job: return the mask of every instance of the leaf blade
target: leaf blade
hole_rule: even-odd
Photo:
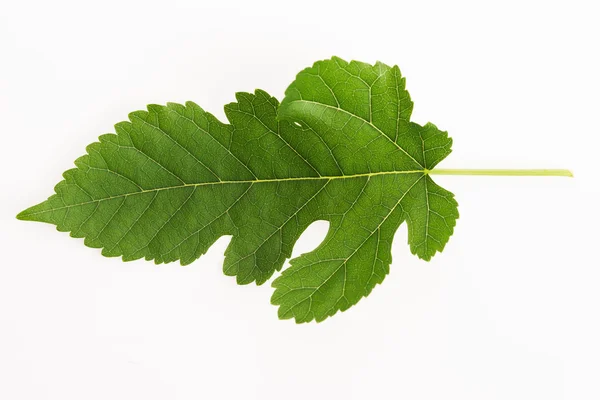
[[[159,263],[177,261],[186,266],[201,256],[221,235],[233,236],[225,254],[224,273],[235,277],[239,284],[264,283],[283,266],[300,234],[316,219],[331,223],[326,240],[316,249],[290,261],[290,266],[274,282],[273,304],[279,305],[280,318],[295,318],[297,322],[320,321],[357,303],[386,277],[391,261],[391,246],[395,232],[403,221],[408,221],[410,250],[425,260],[442,250],[452,232],[458,215],[453,195],[433,183],[427,172],[449,154],[452,141],[432,124],[421,126],[409,120],[413,105],[398,67],[345,61],[336,58],[316,63],[300,73],[281,103],[263,91],[236,94],[236,102],[224,106],[229,124],[223,123],[194,103],[150,105],[147,110],[130,113],[129,120],[115,125],[115,134],[102,135],[98,141],[87,147],[87,154],[76,160],[76,168],[67,171],[49,199],[20,213],[17,218],[56,224],[58,229],[84,239],[86,246],[101,248],[103,256],[120,256],[126,261],[144,258]]]

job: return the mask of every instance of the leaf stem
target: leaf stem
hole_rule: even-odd
[[[434,175],[468,175],[491,176],[552,176],[573,177],[571,170],[561,169],[434,169],[432,170],[426,170],[424,173]]]

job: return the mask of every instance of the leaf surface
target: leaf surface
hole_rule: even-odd
[[[20,213],[18,218],[55,224],[59,230],[84,239],[87,246],[101,249],[104,256],[121,256],[125,261],[143,258],[160,263],[178,260],[187,265],[201,256],[222,235],[232,235],[224,263],[224,273],[236,277],[238,284],[263,283],[283,266],[300,234],[315,220],[330,221],[327,237],[317,249],[290,261],[291,266],[274,282],[273,303],[279,305],[279,316],[301,322],[320,321],[359,302],[390,271],[392,238],[401,223],[407,220],[411,252],[426,260],[442,250],[453,230],[458,213],[452,194],[435,184],[427,172],[450,153],[451,138],[431,124],[421,126],[409,121],[413,106],[398,68],[379,63],[372,65],[335,59],[321,61],[301,72],[289,88],[281,105],[264,91],[236,94],[236,101],[224,107],[229,124],[221,122],[194,103],[147,106],[148,110],[131,113],[128,121],[115,125],[116,134],[106,134],[87,148],[87,154],[75,161],[76,168],[64,172],[64,180],[55,187],[55,193],[47,200]]]
[[[393,182],[383,178],[370,180],[367,184],[368,189],[357,198],[357,203],[366,200],[360,213],[366,217],[353,219],[338,230],[332,229],[326,240],[314,251],[290,261],[291,267],[272,283],[276,289],[272,301],[280,306],[280,317],[294,316],[299,321],[324,318],[349,307],[368,294],[376,283],[380,283],[389,271],[392,239],[400,224],[406,219],[411,252],[428,261],[438,251],[442,251],[453,231],[458,215],[457,204],[452,194],[434,183],[428,173],[451,152],[452,140],[431,123],[422,126],[410,121],[413,105],[398,67],[391,67],[379,62],[373,66],[355,61],[349,63],[335,57],[330,60],[320,61],[299,73],[295,81],[289,86],[279,111],[279,118],[292,121],[315,132],[328,141],[334,156],[340,161],[342,173],[350,175],[360,171],[398,171]],[[351,144],[362,142],[360,154]]]

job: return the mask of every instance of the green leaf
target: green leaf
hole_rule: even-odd
[[[271,301],[279,306],[280,318],[295,318],[296,322],[320,321],[359,302],[390,271],[392,238],[402,222],[407,221],[411,252],[426,260],[442,250],[453,230],[458,213],[452,194],[436,185],[428,174],[450,152],[451,138],[431,124],[421,126],[409,121],[413,106],[398,68],[343,61],[334,57],[301,72],[289,88],[282,105],[263,91],[236,94],[237,101],[224,107],[229,124],[224,124],[194,103],[147,106],[149,110],[135,112],[115,126],[116,134],[105,134],[87,148],[87,154],[75,161],[76,168],[64,172],[64,180],[55,187],[55,193],[47,200],[20,213],[17,218],[51,223],[74,237],[84,238],[85,245],[101,249],[104,256],[121,256],[125,261],[143,258],[160,263],[178,260],[187,265],[201,256],[221,235],[233,236],[225,254],[224,272],[241,284],[266,282],[282,266],[302,232],[316,220],[330,221],[327,237],[317,249],[290,261],[291,266],[272,283],[276,289]]]
[[[381,63],[371,65],[354,61],[349,63],[335,57],[330,60],[320,61],[299,73],[295,81],[289,86],[279,111],[279,118],[292,121],[314,132],[323,138],[331,152],[331,157],[337,160],[342,175],[347,176],[366,171],[372,174],[366,182],[364,189],[354,201],[355,207],[343,216],[340,223],[332,226],[326,239],[316,250],[290,261],[291,266],[272,284],[276,288],[272,303],[280,305],[280,317],[294,316],[297,321],[321,320],[340,310],[345,310],[369,293],[376,283],[380,283],[389,270],[393,237],[400,224],[406,219],[411,252],[428,261],[438,251],[442,251],[453,231],[458,214],[457,205],[452,194],[435,184],[429,175],[430,171],[451,152],[452,140],[431,123],[422,126],[409,121],[413,105],[398,67],[391,68]]]

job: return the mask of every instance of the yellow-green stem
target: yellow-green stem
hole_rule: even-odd
[[[426,170],[426,173],[433,175],[469,175],[492,176],[551,176],[574,177],[571,171],[563,169],[434,169],[432,170]]]

